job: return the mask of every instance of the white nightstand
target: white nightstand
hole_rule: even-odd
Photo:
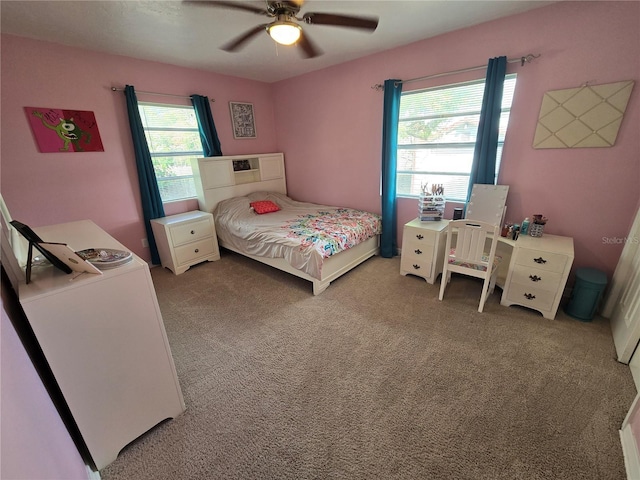
[[[206,261],[214,261],[220,258],[218,243],[212,214],[201,211],[193,211],[151,220],[151,225],[163,267],[170,269],[176,275],[183,273],[193,265]]]

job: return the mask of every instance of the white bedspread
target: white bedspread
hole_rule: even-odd
[[[213,212],[218,237],[226,244],[244,253],[271,258],[283,258],[291,265],[317,279],[321,279],[323,260],[381,233],[381,219],[379,215],[352,209],[294,201],[285,195],[272,192],[256,192],[244,197],[237,197],[221,201]],[[258,215],[251,209],[250,203],[259,200],[271,200],[280,207],[281,211]]]

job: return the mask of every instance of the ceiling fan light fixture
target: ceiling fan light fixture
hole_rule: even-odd
[[[302,29],[299,25],[293,22],[282,20],[284,21],[277,21],[267,27],[267,30],[270,36],[278,43],[284,45],[292,45],[300,38]]]

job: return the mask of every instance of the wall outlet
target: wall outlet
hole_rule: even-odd
[[[144,238],[140,241],[142,242],[142,246],[145,248],[149,248],[148,238]]]

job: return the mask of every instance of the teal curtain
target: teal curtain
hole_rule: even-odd
[[[152,230],[150,220],[165,216],[163,205],[143,127],[139,112],[134,86],[127,85],[124,90],[127,106],[127,110],[134,148],[145,227],[150,250],[152,263],[157,264],[161,263]]]
[[[205,157],[222,156],[221,146],[215,125],[208,97],[194,94],[191,99],[195,112]]]
[[[487,70],[484,93],[476,141],[467,197],[468,202],[474,184],[495,184],[495,171],[501,109],[507,61],[505,56],[489,59]]]
[[[397,161],[397,141],[400,101],[402,89],[402,81],[395,79],[390,79],[384,81],[384,108],[383,112],[382,151],[382,228],[380,243],[380,253],[382,257],[391,258],[397,254],[397,216],[396,193]]]

